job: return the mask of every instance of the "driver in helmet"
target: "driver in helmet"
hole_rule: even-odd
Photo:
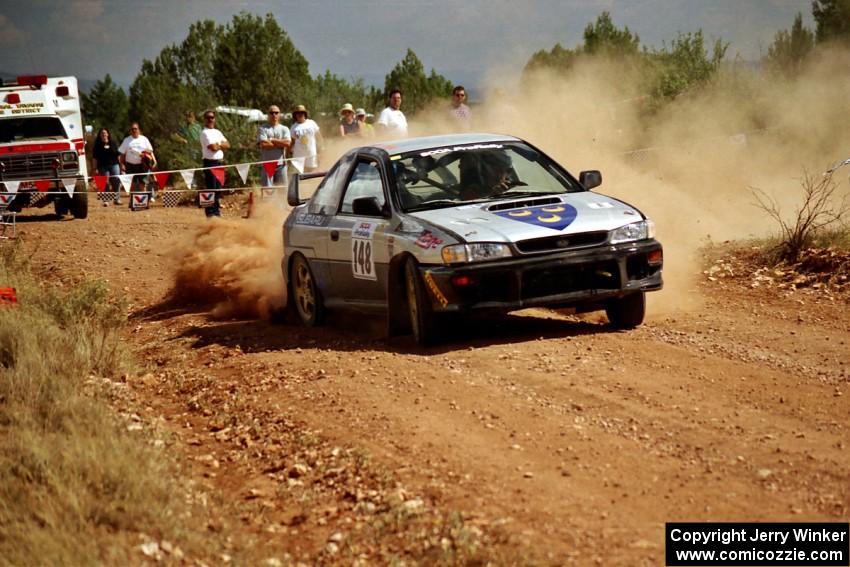
[[[472,200],[490,197],[503,193],[515,185],[515,175],[510,158],[504,151],[494,150],[471,152],[465,153],[460,159],[459,167],[460,179],[460,196],[462,200]]]

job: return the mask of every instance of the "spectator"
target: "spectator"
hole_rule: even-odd
[[[357,108],[355,112],[355,116],[358,123],[360,124],[359,129],[359,136],[366,138],[370,138],[374,137],[374,127],[367,122],[367,114],[364,108]]]
[[[465,103],[467,96],[464,86],[457,85],[453,90],[450,110],[450,115],[459,129],[463,131],[469,131],[471,128],[471,112],[469,108]]]
[[[206,189],[214,191],[214,203],[204,208],[207,218],[220,215],[220,190],[222,186],[211,168],[223,165],[224,161],[224,151],[229,149],[230,145],[222,132],[215,127],[216,116],[214,110],[206,110],[204,114],[204,127],[201,133],[200,141],[203,157],[205,183]]]
[[[107,176],[110,187],[114,194],[114,204],[120,205],[120,183],[118,177],[120,170],[118,147],[112,139],[108,128],[101,128],[95,140],[92,155],[93,167],[98,174]],[[109,205],[105,201],[104,206]]]
[[[402,92],[398,89],[393,89],[390,93],[388,106],[382,110],[377,121],[378,132],[383,135],[398,138],[407,136],[408,128],[406,117],[400,109],[402,98]]]
[[[323,141],[318,124],[309,117],[309,113],[304,105],[298,105],[292,110],[293,124],[291,131],[293,140],[292,149],[292,154],[294,158],[305,158],[304,165],[304,171],[315,171],[318,167],[318,154],[319,148],[323,146]]]
[[[155,160],[152,146],[148,138],[142,134],[138,122],[133,122],[129,130],[129,135],[125,137],[118,149],[119,153],[119,162],[121,171],[128,174],[133,174],[131,186],[131,191],[144,192],[147,184],[148,175],[139,175],[147,172],[151,159]],[[131,197],[130,207],[132,210],[133,206]]]
[[[357,135],[360,131],[360,122],[355,119],[355,112],[353,106],[349,103],[345,103],[339,113],[341,117],[339,133],[342,138],[350,135]]]
[[[178,141],[191,147],[196,147],[199,142],[202,129],[201,125],[197,123],[194,113],[191,111],[186,111],[185,116],[185,123],[179,127],[175,136]]]
[[[291,137],[289,128],[280,123],[280,109],[275,105],[271,105],[268,110],[268,122],[258,127],[257,140],[261,156],[261,161],[265,162],[274,161],[281,161],[270,178],[264,165],[261,169],[261,183],[263,187],[272,187],[283,185],[286,173],[286,168],[284,160],[286,149],[291,147]]]

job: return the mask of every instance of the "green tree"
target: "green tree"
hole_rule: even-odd
[[[307,60],[296,48],[284,30],[280,27],[271,13],[264,18],[242,12],[235,17],[223,30],[215,51],[213,62],[215,90],[220,101],[233,105],[264,108],[273,103],[289,108],[299,102],[310,90],[312,79],[309,73]]]
[[[447,97],[451,94],[452,83],[432,69],[430,75],[426,75],[421,61],[409,47],[403,60],[396,65],[385,78],[385,86],[382,94],[383,104],[387,101],[390,91],[397,88],[403,92],[402,110],[409,116],[424,108],[429,102],[436,98]]]
[[[634,34],[625,26],[621,31],[612,22],[609,12],[603,11],[594,24],[588,24],[584,31],[584,52],[588,54],[596,54],[601,53],[616,57],[634,55],[638,53],[640,41],[638,35]]]
[[[574,49],[565,49],[559,42],[549,51],[541,50],[534,53],[527,63],[523,74],[541,69],[548,69],[560,72],[566,72],[582,57],[603,55],[612,58],[620,58],[633,57],[639,55],[640,41],[638,35],[634,34],[626,27],[619,29],[615,26],[608,11],[603,11],[597,18],[595,22],[587,25],[584,30],[583,37],[583,43]]]
[[[850,46],[850,0],[812,0],[812,11],[816,24],[816,39],[818,43],[830,41],[836,41]]]
[[[104,78],[95,83],[88,94],[81,93],[82,111],[85,123],[93,126],[96,132],[101,128],[106,127],[112,134],[113,138],[120,141],[128,126],[129,104],[128,98],[123,89],[114,83],[110,75],[106,74]]]
[[[658,99],[673,99],[694,87],[707,83],[714,75],[719,68],[729,44],[719,39],[715,42],[711,56],[706,51],[702,30],[692,33],[680,33],[677,38],[672,41],[669,50],[666,45],[660,50],[655,51],[650,55],[659,65],[660,73],[655,87],[653,91],[656,106],[662,102]]]
[[[769,68],[787,75],[796,75],[801,69],[804,61],[814,47],[815,41],[813,32],[803,26],[802,14],[798,13],[790,30],[782,30],[776,33],[773,44],[769,47],[766,62]]]

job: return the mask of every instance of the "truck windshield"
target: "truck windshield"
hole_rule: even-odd
[[[65,130],[59,118],[55,117],[35,116],[28,117],[17,117],[0,119],[0,143],[5,143],[49,139],[67,139]]]

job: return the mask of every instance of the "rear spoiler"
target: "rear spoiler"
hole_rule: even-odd
[[[327,172],[322,171],[320,172],[315,172],[293,175],[289,183],[287,194],[287,201],[289,205],[295,207],[306,201],[299,198],[299,181],[302,179],[310,179],[324,177]]]

